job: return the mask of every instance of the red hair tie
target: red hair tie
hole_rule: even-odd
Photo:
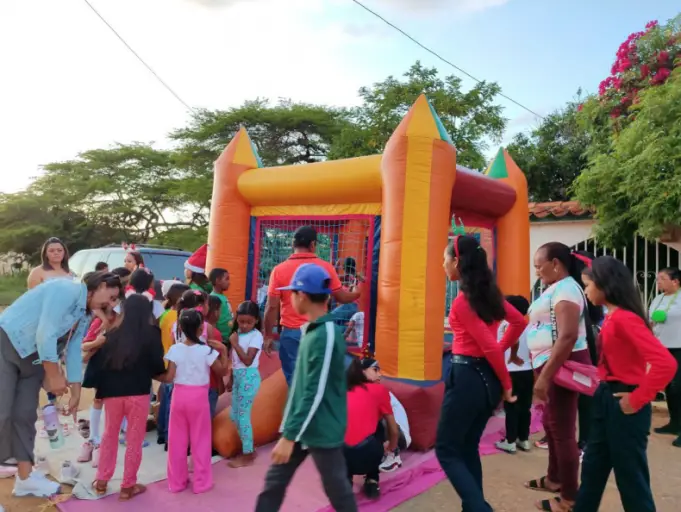
[[[586,256],[577,253],[573,251],[572,254],[575,258],[583,262],[587,267],[587,268],[591,268],[592,264],[592,260]]]
[[[140,295],[144,295],[149,301],[153,301],[155,297],[155,291],[151,288]],[[132,295],[137,293],[133,287],[129,285],[125,288],[125,297],[127,298]]]

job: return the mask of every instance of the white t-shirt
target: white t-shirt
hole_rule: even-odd
[[[407,415],[406,411],[402,405],[398,400],[393,393],[389,392],[394,417],[396,422],[405,436],[406,446],[409,447],[411,443],[410,429]]]
[[[585,305],[585,298],[580,286],[572,277],[567,277],[550,286],[531,305],[529,311],[529,324],[526,332],[528,347],[532,356],[532,366],[537,369],[547,362],[550,356],[554,342],[551,315],[551,306],[555,310],[556,306],[561,302],[565,301],[573,303],[580,307],[580,316],[577,341],[572,352],[588,349],[584,311]]]
[[[681,347],[681,294],[668,295],[660,294],[653,299],[650,306],[650,319],[652,323],[652,314],[657,310],[661,310],[667,312],[667,317],[665,323],[653,324],[653,330],[655,335],[662,343],[665,347],[677,349]]]
[[[360,311],[356,313],[351,317],[350,321],[354,323],[353,329],[354,333],[354,339],[357,343],[358,347],[363,348],[364,320],[364,313]]]
[[[511,353],[511,348],[508,349],[505,354],[505,359],[507,363],[507,368],[509,372],[532,370],[532,364],[529,349],[527,343],[527,332],[528,328],[527,327],[518,340],[518,352],[517,354],[524,362],[523,366],[519,366],[513,363],[508,363]],[[501,322],[498,331],[498,341],[501,341],[508,327],[509,323],[505,320]]]
[[[174,382],[176,384],[192,386],[205,386],[209,385],[210,379],[210,368],[219,356],[219,352],[206,345],[201,345],[195,344],[190,346],[183,343],[176,343],[170,347],[165,359],[176,364],[177,367]]]
[[[247,333],[239,333],[239,345],[246,354],[250,348],[257,348],[258,351],[251,365],[247,366],[242,362],[235,350],[232,350],[232,369],[258,368],[259,364],[259,360],[262,350],[264,340],[262,334],[259,330],[255,329]]]

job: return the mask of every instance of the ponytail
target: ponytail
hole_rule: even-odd
[[[181,332],[187,339],[196,344],[203,345],[207,345],[197,334],[204,324],[204,318],[202,313],[196,309],[184,309],[180,315],[178,321],[178,333]]]

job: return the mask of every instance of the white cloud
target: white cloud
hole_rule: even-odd
[[[453,11],[470,13],[471,12],[476,12],[503,5],[511,0],[374,0],[370,3],[375,3],[379,2],[391,7],[395,7],[411,11],[453,10]],[[366,6],[371,7],[369,1]]]
[[[51,0],[35,0],[0,6],[0,48],[0,68],[6,78],[0,82],[0,138],[3,148],[0,163],[0,191],[14,191],[26,186],[41,164],[72,158],[80,151],[132,140],[164,142],[167,132],[186,123],[187,110],[167,92],[90,10],[83,2],[55,2]],[[341,22],[319,22],[324,7],[319,0],[279,0],[223,1],[225,9],[206,10],[187,0],[116,0],[92,0],[94,6],[175,91],[189,104],[196,107],[227,108],[256,97],[284,98],[315,103],[350,105],[356,103],[359,86],[373,82],[376,77],[356,69],[345,50],[352,47],[355,38],[343,31]]]

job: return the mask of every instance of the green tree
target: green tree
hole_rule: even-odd
[[[3,228],[0,232],[0,254],[14,253],[19,259],[34,265],[39,262],[41,248],[46,239],[56,236],[64,242],[72,253],[84,248],[105,244],[120,238],[120,233],[107,224],[98,225],[89,220],[83,213],[69,209],[61,204],[58,195],[41,195],[30,192],[22,192],[14,194],[0,194],[0,224]]]
[[[599,238],[613,247],[630,240],[635,232],[649,238],[656,238],[669,229],[681,225],[681,153],[679,149],[681,134],[681,67],[677,67],[665,83],[640,92],[640,101],[630,107],[630,120],[624,128],[612,136],[607,151],[590,150],[588,170],[581,174],[576,182],[575,191],[577,199],[584,204],[596,207],[599,221],[597,228]]]
[[[517,134],[507,148],[514,160],[527,176],[530,201],[570,201],[574,181],[580,174],[587,164],[586,152],[590,139],[588,132],[579,124],[577,118],[579,102],[571,102],[565,108],[555,111],[544,118],[539,126],[528,135],[523,133]]]
[[[401,120],[421,93],[426,94],[458,150],[457,161],[463,165],[476,169],[484,169],[486,162],[484,153],[487,148],[487,140],[499,141],[506,125],[506,120],[502,115],[502,107],[492,102],[500,91],[498,84],[481,82],[467,92],[461,90],[461,79],[454,76],[440,78],[436,68],[427,68],[417,61],[404,75],[405,79],[401,80],[391,77],[370,87],[364,87],[358,92],[364,103],[351,112],[351,123],[347,123],[330,151],[329,158],[347,158],[380,153]]]

